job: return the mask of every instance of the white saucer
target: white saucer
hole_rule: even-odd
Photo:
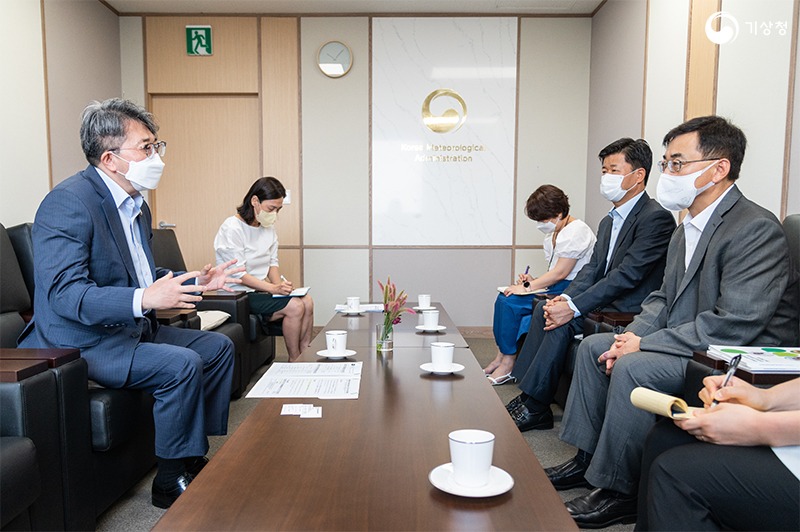
[[[420,312],[430,310],[436,310],[436,307],[433,306],[425,307],[416,306],[411,308],[414,310]]]
[[[452,479],[453,473],[452,463],[447,463],[434,468],[429,475],[429,481],[437,488],[451,494],[466,497],[490,497],[502,494],[510,490],[514,486],[514,481],[510,474],[497,467],[492,466],[490,472],[490,480],[487,485],[479,487],[468,487],[459,485]]]
[[[424,363],[419,367],[424,371],[432,373],[438,375],[446,375],[459,372],[463,370],[464,366],[456,363],[452,363],[450,369],[447,371],[435,371],[432,363]]]
[[[334,353],[328,354],[328,350],[326,349],[317,352],[317,356],[323,357],[331,359],[342,359],[356,354],[356,351],[346,349],[343,354]]]
[[[347,309],[347,308],[340,311],[339,312],[344,315],[358,315],[362,314],[363,310],[362,311],[360,307],[358,310]]]
[[[423,325],[419,325],[415,327],[415,329],[420,331],[427,332],[435,332],[442,331],[446,329],[446,326],[440,325],[438,325],[434,327],[426,327]]]

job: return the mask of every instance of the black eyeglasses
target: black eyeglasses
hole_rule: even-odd
[[[698,160],[682,161],[678,159],[666,160],[661,160],[656,163],[660,171],[663,172],[667,169],[672,173],[679,173],[684,165],[696,162],[713,161],[721,160],[717,158],[715,159],[702,159]]]

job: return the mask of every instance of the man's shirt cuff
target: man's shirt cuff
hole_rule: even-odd
[[[581,313],[573,302],[571,297],[567,295],[562,293],[561,297],[565,299],[570,308],[573,310],[575,319],[576,318],[582,315],[581,314]]]

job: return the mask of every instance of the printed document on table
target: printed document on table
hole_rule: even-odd
[[[312,397],[323,399],[357,399],[359,393],[362,362],[345,362],[343,363],[275,363],[259,380],[247,395],[248,398],[289,398]]]

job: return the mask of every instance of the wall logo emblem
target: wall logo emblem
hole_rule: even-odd
[[[422,117],[424,125],[431,131],[437,133],[447,133],[456,131],[463,125],[467,117],[467,106],[463,98],[455,91],[451,89],[437,89],[428,95],[422,105]],[[434,115],[431,111],[431,103],[440,98],[446,98],[456,101],[460,107],[460,111],[452,108],[448,108],[440,115]]]
[[[739,31],[739,24],[736,18],[732,15],[728,13],[720,11],[712,14],[707,20],[705,24],[705,32],[709,40],[715,44],[720,45],[729,43],[733,41],[737,38]],[[714,29],[713,24],[716,19],[719,19],[719,30]]]

